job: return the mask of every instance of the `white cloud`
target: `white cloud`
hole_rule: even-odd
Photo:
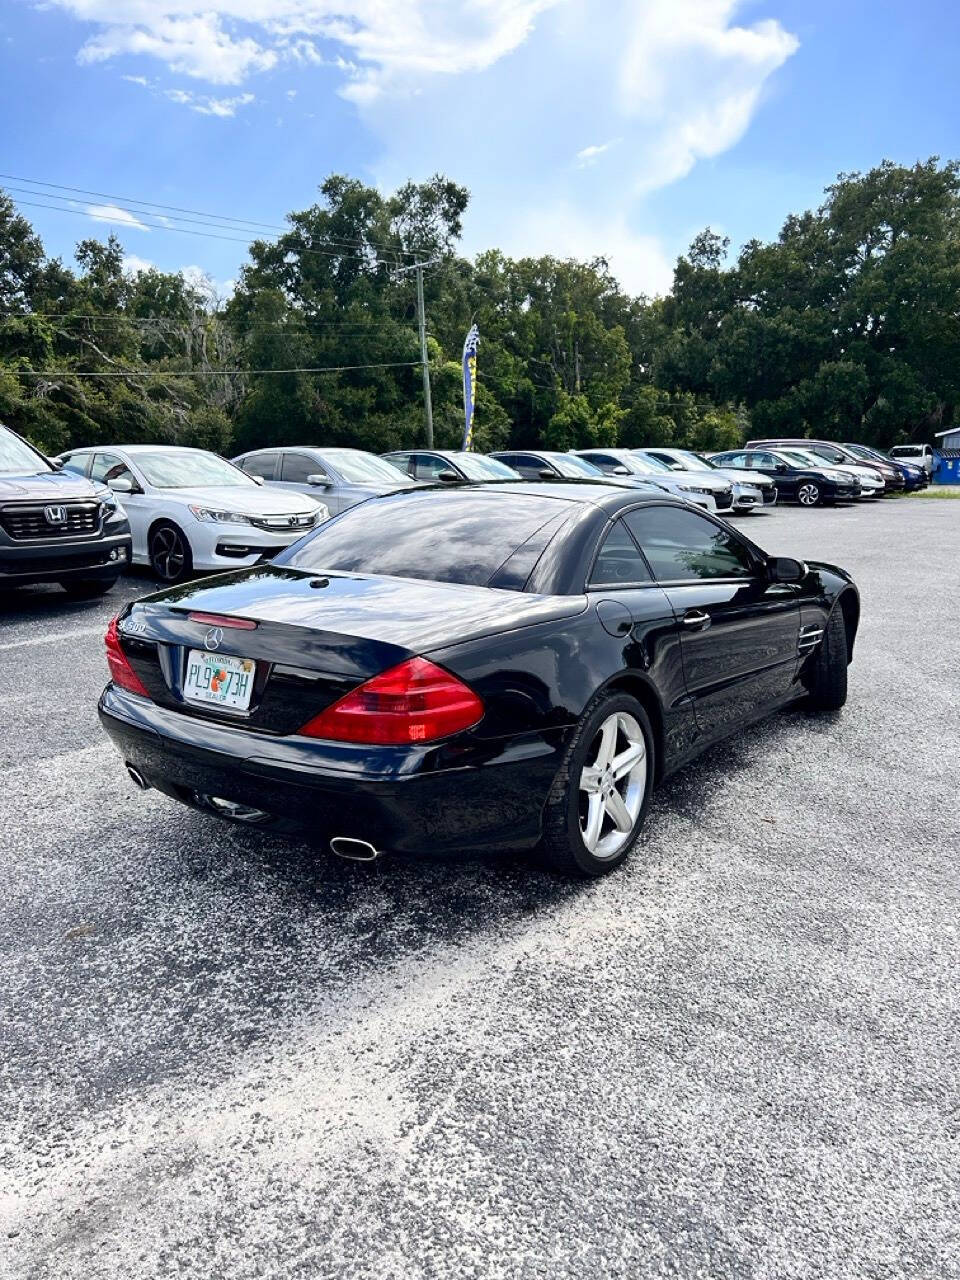
[[[155,269],[154,263],[135,254],[125,254],[122,261],[122,267],[124,272],[128,275],[135,276],[141,272],[149,271]]]
[[[771,76],[798,49],[797,39],[772,19],[749,21],[746,0],[48,0],[96,28],[78,56],[89,63],[138,54],[210,85],[243,83],[256,73],[293,63],[302,77],[317,65],[356,108],[377,146],[374,180],[383,188],[440,170],[471,187],[465,240],[470,248],[527,243],[538,252],[606,253],[624,276],[648,289],[664,286],[666,253],[644,228],[645,196],[683,178],[701,160],[717,157],[740,141],[761,105]],[[180,89],[166,91],[172,99],[208,116],[230,116],[253,96],[211,97]]]
[[[202,267],[195,265],[189,265],[181,268],[181,273],[186,283],[204,298],[208,306],[214,306],[228,300],[234,292],[236,287],[236,279],[216,280]]]
[[[351,0],[50,0],[79,19],[99,24],[101,29],[84,44],[79,55],[82,62],[103,61],[127,54],[157,58],[174,71],[218,84],[239,84],[252,73],[269,69],[284,57],[327,59],[314,41],[326,41],[348,52],[358,64],[354,82],[344,88],[351,96],[370,99],[397,74],[455,73],[484,69],[524,41],[537,14],[564,0]]]
[[[223,118],[233,117],[239,107],[248,105],[255,100],[254,95],[247,93],[227,98],[214,98],[209,96],[199,95],[180,89],[165,90],[164,96],[176,103],[187,106],[192,110],[201,114]]]
[[[131,212],[121,207],[110,204],[103,205],[86,205],[86,212],[96,220],[122,226],[126,228],[149,232],[150,228],[143,223]]]
[[[576,159],[580,168],[588,167],[596,163],[600,156],[607,152],[618,143],[621,139],[614,139],[605,143],[588,145],[577,152]]]

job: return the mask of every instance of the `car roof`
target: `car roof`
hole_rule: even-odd
[[[531,497],[543,497],[592,506],[611,511],[645,502],[670,503],[687,509],[690,505],[667,492],[652,487],[648,491],[611,483],[605,478],[558,478],[549,480],[529,481],[507,479],[495,481],[467,482],[457,485],[437,483],[401,491],[413,495],[429,492],[486,494],[493,498],[502,492]]]
[[[133,455],[150,452],[177,453],[212,453],[212,450],[196,448],[189,446],[158,444],[135,444],[131,445],[123,444],[102,443],[97,445],[85,446],[63,451],[64,454],[84,453],[97,451],[122,452]]]

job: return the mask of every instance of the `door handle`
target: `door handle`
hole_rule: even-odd
[[[682,624],[690,629],[705,630],[711,625],[711,618],[709,614],[702,610],[689,610],[681,617]]]

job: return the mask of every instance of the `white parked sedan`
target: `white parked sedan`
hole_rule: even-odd
[[[243,567],[271,558],[328,517],[328,507],[307,496],[267,487],[213,452],[185,447],[154,445],[85,448],[71,451],[58,458],[61,467],[105,483],[121,497],[131,525],[134,563],[148,565],[165,584],[185,579],[194,570],[221,570]]]

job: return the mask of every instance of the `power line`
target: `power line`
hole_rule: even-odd
[[[192,214],[199,217],[235,225],[234,229],[246,228],[261,228],[289,235],[293,228],[276,224],[269,224],[227,215],[221,215],[178,206],[172,206],[138,197],[128,197],[27,178],[20,176],[0,173],[0,179],[26,183],[33,187],[43,187],[106,199],[141,205],[181,214]],[[408,256],[416,256],[416,252],[373,240],[351,240],[331,238],[331,242],[354,247],[377,247]],[[27,194],[44,195],[46,193],[29,191]]]
[[[34,207],[88,218],[97,222],[124,226],[128,229],[137,230],[136,226],[121,219],[110,219],[101,214],[93,213],[80,209],[30,201],[18,200],[17,207]],[[171,232],[241,244],[250,247],[249,239],[164,224],[142,222],[139,227],[151,230]],[[340,260],[351,258],[368,262],[374,266],[383,266],[391,270],[395,269],[396,263],[379,258],[368,259],[362,254],[345,250],[341,252],[327,251],[299,246],[294,250],[289,251],[302,255],[328,257]],[[275,247],[279,244],[274,238],[266,242]],[[49,197],[53,199],[64,199],[60,197]]]
[[[10,370],[15,376],[45,378],[62,377],[66,378],[181,377],[229,376],[283,374],[314,374],[337,373],[370,369],[405,368],[419,367],[420,361],[414,361],[303,368],[271,369],[218,369],[178,371],[170,370],[113,370],[100,372],[67,370]]]

